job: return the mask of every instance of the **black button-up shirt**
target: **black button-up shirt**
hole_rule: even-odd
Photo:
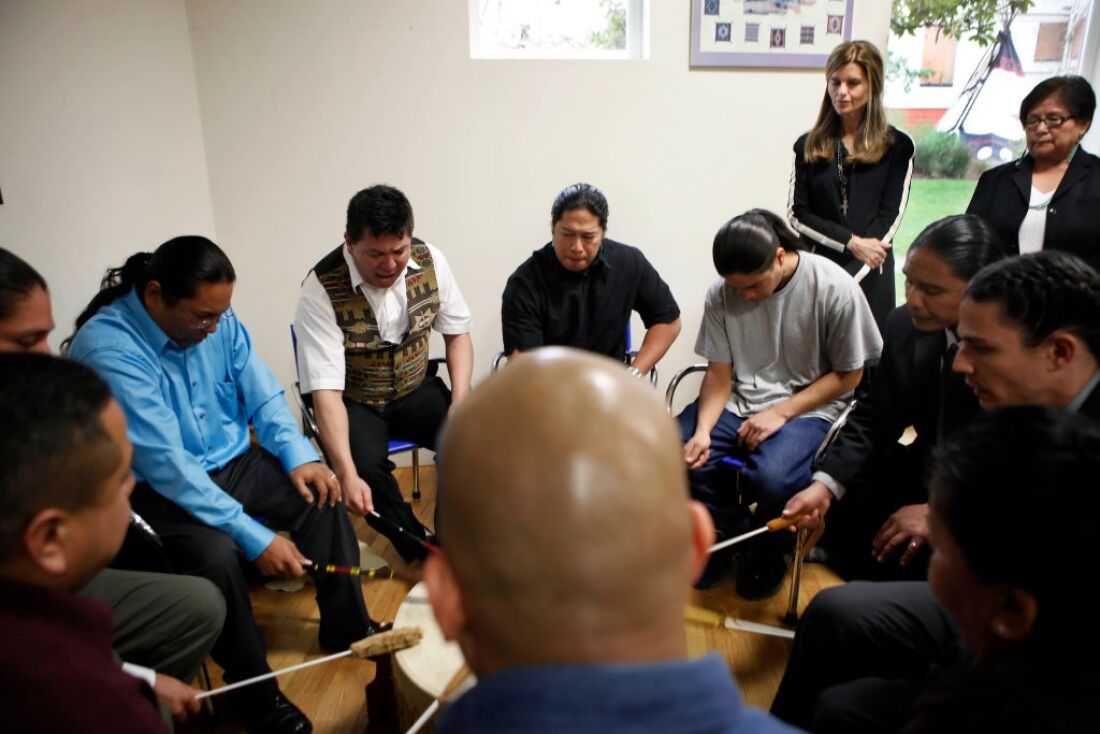
[[[502,298],[502,319],[504,350],[507,355],[514,350],[524,351],[547,345],[573,346],[622,360],[627,350],[626,333],[632,311],[637,311],[647,329],[656,324],[673,322],[679,318],[680,311],[668,287],[639,249],[604,238],[596,259],[586,271],[579,273],[569,271],[558,261],[551,242],[536,251],[510,276]]]

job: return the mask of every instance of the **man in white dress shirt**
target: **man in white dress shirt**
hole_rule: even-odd
[[[413,212],[407,197],[393,186],[377,185],[358,192],[349,202],[344,243],[319,261],[304,280],[295,316],[298,362],[302,393],[312,400],[325,454],[339,481],[348,510],[364,516],[371,509],[428,540],[431,536],[402,498],[386,448],[391,438],[410,440],[434,451],[437,433],[450,408],[461,401],[469,391],[473,364],[470,312],[443,254],[435,247],[413,238]],[[432,328],[444,337],[451,390],[429,370],[428,347]],[[388,537],[406,561],[424,557],[423,547],[367,514],[367,523]]]

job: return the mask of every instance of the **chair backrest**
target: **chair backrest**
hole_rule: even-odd
[[[707,371],[707,365],[703,363],[698,363],[682,369],[673,376],[666,391],[665,401],[667,410],[672,413],[675,394],[681,382],[688,376],[694,373]]]

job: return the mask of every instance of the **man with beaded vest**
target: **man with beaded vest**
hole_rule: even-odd
[[[431,538],[402,497],[386,449],[391,438],[407,439],[434,450],[437,434],[451,406],[462,400],[469,390],[473,363],[469,310],[447,262],[440,250],[413,237],[413,212],[406,195],[389,185],[376,185],[358,192],[348,205],[344,243],[319,261],[304,280],[294,319],[301,390],[313,404],[325,454],[336,472],[347,507],[387,537],[406,561],[424,557],[424,549],[367,513],[372,510],[425,538]],[[429,335],[433,328],[444,338],[451,390],[429,370]]]

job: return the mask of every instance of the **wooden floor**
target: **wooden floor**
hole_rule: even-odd
[[[394,731],[369,724],[363,689],[374,678],[374,664],[354,659],[343,659],[280,677],[281,690],[307,714],[319,734],[334,734]],[[767,709],[779,683],[790,648],[790,640],[751,633],[686,624],[688,648],[693,656],[715,651],[724,657],[735,673],[744,699],[750,704]],[[319,617],[311,586],[289,594],[256,586],[252,592],[254,611],[269,647],[269,663],[274,670],[322,656],[317,640]],[[735,618],[778,626],[786,609],[788,586],[777,596],[763,602],[747,602],[734,595],[732,579],[715,589],[694,593],[694,605],[729,614]],[[411,584],[396,580],[370,581],[363,582],[364,595],[372,618],[391,621]],[[803,608],[817,591],[842,582],[822,564],[805,564],[799,609]],[[223,714],[215,720],[205,716],[200,720],[178,728],[176,732],[229,734],[244,731],[243,726]],[[435,503],[435,468],[427,466],[421,468],[422,500],[415,505],[416,514],[431,527]],[[356,519],[358,535],[377,553],[399,570],[407,568],[387,540]],[[411,494],[411,468],[398,469],[396,473],[407,498]],[[206,664],[215,687],[221,685],[220,669],[211,660]]]

